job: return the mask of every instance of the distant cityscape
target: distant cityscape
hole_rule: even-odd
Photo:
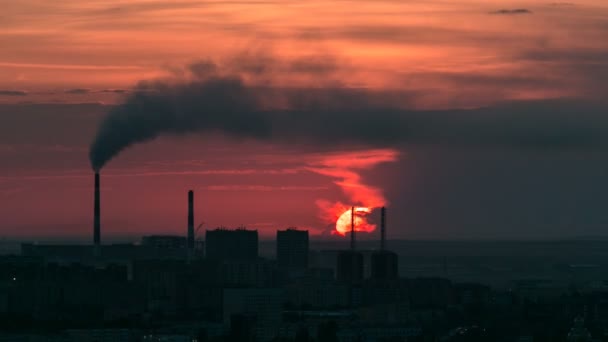
[[[93,238],[93,245],[70,245],[23,243],[19,255],[0,256],[0,341],[381,341],[608,341],[608,290],[605,267],[593,264],[564,264],[546,262],[562,276],[546,277],[536,269],[534,255],[522,244],[520,259],[507,262],[498,255],[468,263],[467,273],[477,265],[493,265],[494,269],[477,270],[487,282],[461,281],[463,255],[458,260],[435,258],[435,275],[425,277],[400,264],[400,254],[389,250],[385,223],[386,209],[381,209],[380,240],[373,249],[360,249],[354,229],[339,249],[311,250],[308,231],[289,228],[276,231],[274,258],[262,257],[259,251],[258,231],[245,228],[205,230],[204,242],[194,238],[199,227],[194,226],[194,192],[188,192],[188,218],[184,236],[162,235],[143,236],[139,244],[102,244],[99,179],[96,175]],[[489,284],[496,275],[517,281],[513,287]],[[449,245],[438,246],[449,255]],[[537,277],[525,277],[526,269]],[[404,269],[416,276],[401,273]]]

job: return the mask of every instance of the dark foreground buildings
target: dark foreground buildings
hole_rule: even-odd
[[[378,280],[391,280],[398,279],[398,256],[396,253],[389,251],[374,251],[371,256],[371,278]]]
[[[258,234],[257,230],[248,230],[244,228],[240,228],[235,230],[230,230],[219,228],[214,230],[207,230],[205,239],[206,245],[206,258],[214,260],[250,260],[258,258]]]
[[[0,256],[0,341],[110,342],[169,341],[345,341],[446,341],[534,341],[539,342],[608,341],[608,286],[604,283],[594,283],[588,288],[565,287],[557,290],[536,279],[515,284],[507,290],[495,290],[485,285],[468,282],[455,282],[441,278],[409,278],[399,274],[396,254],[384,249],[384,243],[376,250],[332,250],[331,257],[323,262],[308,260],[308,232],[289,229],[277,232],[277,260],[258,256],[258,231],[241,229],[233,230],[207,230],[207,255],[185,253],[189,248],[186,237],[152,236],[144,238],[140,245],[101,245],[94,254],[92,246],[53,246],[23,245],[23,256]]]
[[[277,263],[281,268],[289,270],[305,270],[308,266],[309,242],[308,231],[304,231],[291,228],[284,230],[278,230],[276,236],[276,253]]]
[[[358,283],[362,281],[364,277],[364,257],[362,253],[357,251],[345,250],[347,251],[340,251],[337,256],[337,265],[336,269],[337,275],[336,279],[340,282],[347,283]]]

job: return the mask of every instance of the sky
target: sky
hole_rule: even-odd
[[[552,1],[364,1],[360,0],[290,1],[84,1],[0,0],[0,205],[0,237],[41,239],[92,236],[93,168],[102,169],[102,236],[109,238],[157,234],[183,234],[186,230],[187,190],[195,190],[195,220],[205,228],[245,226],[258,229],[263,238],[272,238],[275,230],[293,226],[309,230],[315,239],[336,238],[335,222],[351,205],[372,208],[363,238],[377,238],[378,207],[387,206],[389,237],[405,239],[491,239],[608,237],[608,158],[608,39],[608,4],[600,0]]]

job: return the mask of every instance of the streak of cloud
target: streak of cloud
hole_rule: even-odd
[[[528,14],[532,14],[533,12],[528,9],[524,8],[518,8],[514,9],[502,9],[491,12],[489,13],[491,14],[504,15],[515,15]]]
[[[226,175],[231,176],[256,175],[292,175],[303,171],[306,169],[293,169],[217,169],[195,170],[181,170],[159,171],[134,170],[127,172],[116,171],[104,173],[104,178],[142,177],[186,176]],[[83,170],[76,170],[72,173],[65,171],[61,174],[45,174],[14,176],[0,176],[0,180],[36,180],[80,178],[91,178],[90,172]]]
[[[30,63],[4,62],[0,62],[0,67],[30,68],[49,69],[79,70],[139,70],[144,68],[139,66],[129,65],[103,65],[81,64],[58,64]]]
[[[19,90],[0,90],[0,96],[26,96],[29,94],[25,91]]]
[[[390,163],[398,160],[400,152],[390,149],[353,151],[341,153],[331,153],[315,157],[310,160],[308,170],[334,179],[334,183],[339,187],[346,196],[348,202],[337,202],[325,199],[319,199],[316,203],[319,209],[319,216],[322,221],[329,224],[334,223],[352,206],[374,209],[387,205],[388,202],[381,189],[367,184],[362,179],[361,172],[375,167],[383,163]],[[357,225],[357,230],[369,232],[375,230],[375,225],[367,222],[366,217],[357,217],[362,223]]]
[[[205,187],[206,190],[213,191],[232,191],[236,192],[247,191],[258,191],[262,192],[281,191],[320,191],[328,189],[324,186],[278,186],[256,185],[211,185]]]
[[[123,94],[128,92],[128,90],[124,89],[104,89],[99,92],[106,93],[108,93]]]
[[[73,89],[69,89],[65,91],[65,93],[70,94],[88,94],[92,91],[90,89],[84,88],[75,88]]]

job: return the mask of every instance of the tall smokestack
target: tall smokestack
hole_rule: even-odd
[[[188,220],[187,243],[187,247],[191,252],[194,248],[194,214],[193,210],[194,202],[194,194],[192,190],[191,189],[188,193]]]
[[[351,250],[354,251],[355,249],[355,206],[351,207]]]
[[[100,245],[100,188],[100,176],[98,172],[95,173],[94,192],[94,244],[97,249]]]
[[[381,209],[381,244],[380,248],[383,252],[385,250],[386,236],[386,209],[387,208],[383,207]]]

